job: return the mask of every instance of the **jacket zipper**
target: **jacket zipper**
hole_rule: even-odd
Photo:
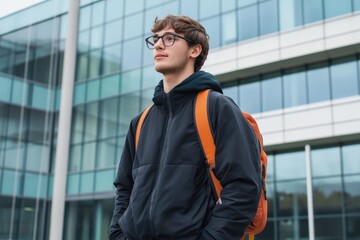
[[[149,219],[151,223],[150,225],[153,233],[154,237],[157,235],[155,229],[153,213],[154,211],[154,201],[156,193],[157,188],[157,184],[159,177],[159,169],[162,164],[165,160],[166,155],[167,155],[164,151],[165,141],[167,137],[167,132],[172,121],[173,115],[170,100],[169,94],[166,94],[166,99],[169,113],[168,118],[166,123],[166,127],[164,132],[162,141],[161,148],[160,156],[157,168],[156,177],[156,178],[150,200],[149,215]]]

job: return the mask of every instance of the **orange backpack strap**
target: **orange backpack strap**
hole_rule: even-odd
[[[140,132],[144,121],[149,112],[149,111],[153,105],[152,103],[151,105],[146,108],[141,115],[137,126],[135,138],[135,150],[137,150],[138,143],[140,135]]]
[[[206,156],[207,162],[209,166],[209,170],[216,192],[220,201],[220,195],[222,188],[220,182],[216,177],[213,171],[215,167],[215,145],[209,122],[208,111],[208,97],[210,90],[205,90],[198,93],[196,100],[195,107],[195,122],[205,156]]]

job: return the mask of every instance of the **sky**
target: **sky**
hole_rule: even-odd
[[[0,0],[0,18],[12,13],[18,11],[22,9],[30,6],[37,3],[44,1],[45,0]]]

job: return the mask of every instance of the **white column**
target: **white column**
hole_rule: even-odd
[[[66,41],[65,46],[61,92],[59,120],[57,143],[54,174],[53,192],[51,212],[50,233],[50,240],[62,240],[63,230],[65,204],[68,160],[71,126],[71,119],[74,81],[76,61],[77,35],[78,27],[79,4],[80,0],[69,0],[69,6]]]
[[[308,219],[309,236],[309,240],[315,240],[314,223],[314,217],[313,198],[312,178],[311,163],[310,147],[308,144],[305,146],[306,164],[306,177],[307,191]]]

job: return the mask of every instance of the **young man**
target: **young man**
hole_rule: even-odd
[[[169,16],[156,21],[151,31],[155,34],[145,39],[148,47],[153,50],[155,70],[163,74],[163,79],[155,89],[153,100],[154,104],[147,115],[142,127],[137,149],[135,149],[135,134],[140,115],[134,118],[130,125],[114,185],[116,190],[115,208],[110,227],[110,239],[162,239],[166,240],[175,239],[189,240],[204,239],[239,240],[256,211],[261,188],[259,160],[259,147],[257,138],[234,102],[223,95],[220,86],[211,74],[200,70],[207,56],[209,48],[207,32],[199,23],[185,16]],[[195,125],[194,114],[195,99],[198,92],[207,89],[212,89],[209,98],[209,115],[216,148],[216,168],[214,172],[222,184],[221,202],[217,202],[217,198],[214,192],[206,161]]]

